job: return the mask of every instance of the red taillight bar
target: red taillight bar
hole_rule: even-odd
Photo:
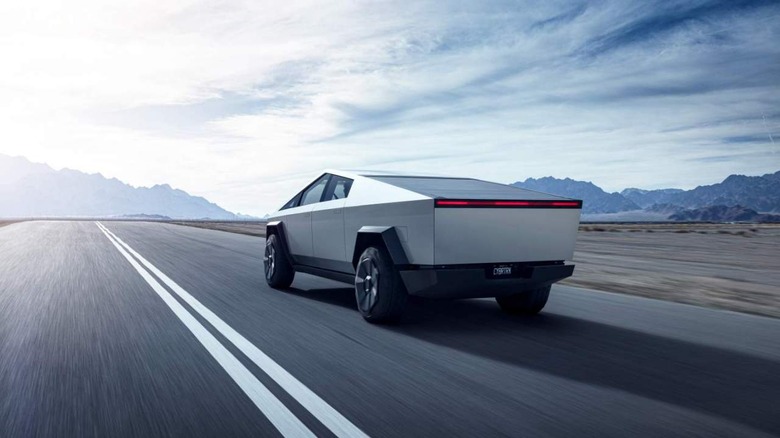
[[[499,208],[503,207],[512,208],[581,208],[582,204],[581,201],[558,201],[536,200],[461,200],[437,199],[435,202],[435,207],[487,208]]]

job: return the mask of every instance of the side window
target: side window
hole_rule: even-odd
[[[305,191],[303,193],[302,198],[300,204],[301,206],[315,203],[320,202],[323,193],[325,189],[329,179],[330,175],[325,174],[319,179]]]
[[[324,198],[323,201],[337,200],[346,198],[348,196],[353,180],[344,177],[333,175],[332,177]]]
[[[280,210],[283,210],[296,207],[299,206],[300,201],[302,193],[298,193],[298,194],[284,205]]]

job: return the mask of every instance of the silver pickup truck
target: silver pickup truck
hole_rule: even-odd
[[[574,200],[476,179],[414,175],[369,171],[348,171],[328,170],[305,187],[269,219],[264,259],[265,277],[271,288],[289,287],[297,271],[354,284],[358,310],[369,322],[389,322],[397,320],[403,312],[408,295],[439,298],[495,297],[502,310],[516,314],[536,314],[545,306],[552,283],[572,275],[575,266],[564,262],[572,259],[582,204],[581,200]]]

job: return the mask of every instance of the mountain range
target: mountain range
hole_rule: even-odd
[[[133,187],[114,178],[106,178],[99,174],[90,174],[68,169],[56,170],[44,164],[33,163],[22,157],[12,157],[0,154],[0,217],[141,217],[150,215],[178,219],[207,219],[228,220],[248,218],[228,211],[201,197],[194,196],[165,184],[161,184],[150,187]]]
[[[639,205],[619,193],[608,193],[591,182],[578,181],[569,178],[561,179],[550,177],[544,177],[539,179],[529,178],[522,182],[516,182],[512,185],[521,188],[583,200],[583,213],[616,213],[625,211],[642,210]]]
[[[772,222],[776,223],[780,222],[780,215],[766,214],[761,214],[751,209],[741,206],[735,206],[729,207],[720,205],[682,211],[669,215],[669,219],[675,221],[702,221],[721,222],[725,221],[732,222]]]
[[[134,187],[116,179],[69,169],[55,170],[45,164],[33,163],[22,157],[12,157],[0,154],[0,217],[112,217],[230,220],[255,218],[230,212],[201,197],[191,195],[167,184],[161,184],[150,187]],[[626,221],[646,220],[775,221],[779,216],[768,213],[780,213],[780,171],[762,176],[731,175],[720,183],[700,186],[690,190],[672,188],[655,190],[628,188],[619,192],[608,193],[591,182],[546,177],[513,183],[514,186],[583,200],[583,219]]]
[[[524,181],[512,183],[514,186],[583,200],[583,215],[599,215],[639,211],[654,215],[662,214],[670,220],[741,220],[727,218],[734,216],[736,210],[728,208],[735,207],[747,209],[753,213],[742,212],[738,217],[754,217],[746,220],[768,220],[775,216],[760,214],[780,212],[780,171],[775,173],[757,176],[731,175],[721,182],[716,184],[699,186],[690,190],[672,188],[653,190],[647,190],[636,188],[628,188],[618,192],[608,193],[591,182],[578,181],[567,178],[561,179],[546,177],[537,179],[529,178]],[[694,213],[685,214],[694,210],[699,210]],[[706,217],[710,219],[694,219]]]
[[[757,176],[731,175],[721,182],[716,184],[699,186],[691,190],[668,189],[658,190],[643,190],[631,188],[622,191],[621,195],[633,201],[641,207],[645,208],[655,204],[669,204],[694,209],[717,205],[730,206],[744,206],[762,213],[780,212],[780,171],[775,173]]]

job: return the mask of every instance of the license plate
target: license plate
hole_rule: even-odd
[[[512,267],[494,267],[493,270],[493,276],[504,276],[511,275],[512,273]]]

